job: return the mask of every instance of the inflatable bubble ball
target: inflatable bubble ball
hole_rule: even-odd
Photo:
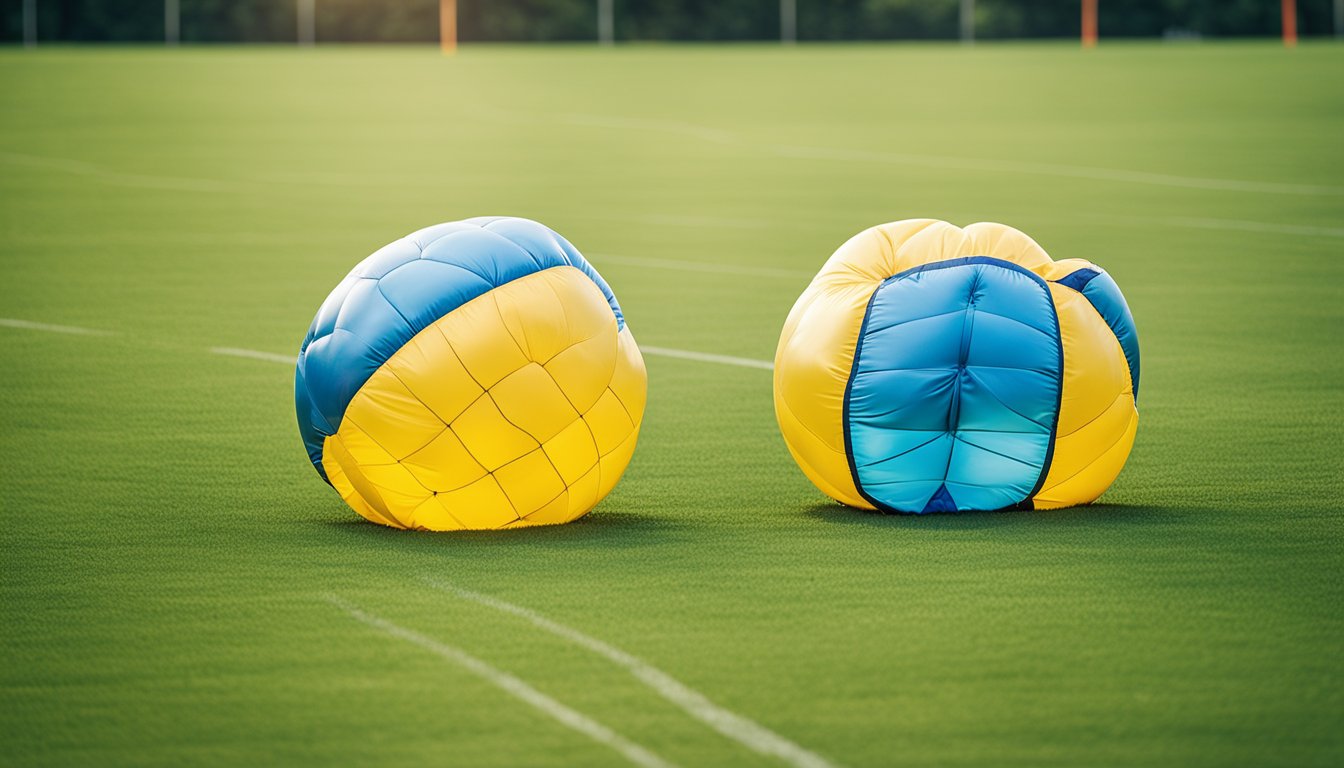
[[[314,468],[356,512],[371,521],[398,528],[435,530],[492,529],[565,523],[584,515],[612,490],[632,457],[646,404],[646,374],[642,358],[610,287],[570,243],[540,223],[518,218],[490,217],[443,224],[420,230],[375,252],[354,268],[323,303],[303,342],[297,364],[295,388],[299,429]]]
[[[785,323],[775,358],[774,397],[777,420],[791,454],[808,478],[828,496],[848,506],[904,513],[1058,508],[1096,500],[1117,477],[1133,445],[1138,421],[1139,348],[1133,318],[1117,285],[1101,267],[1079,259],[1054,261],[1028,235],[1001,224],[980,223],[964,228],[928,219],[894,222],[863,231],[838,248],[796,303]]]

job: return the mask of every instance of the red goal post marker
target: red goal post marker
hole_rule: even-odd
[[[1097,8],[1099,0],[1082,0],[1081,17],[1081,39],[1083,47],[1091,48],[1096,46],[1098,37]]]
[[[441,50],[444,55],[451,55],[457,51],[457,0],[440,0],[440,40]]]
[[[1281,4],[1283,44],[1287,47],[1291,48],[1296,46],[1298,40],[1297,25],[1296,0],[1282,0]]]

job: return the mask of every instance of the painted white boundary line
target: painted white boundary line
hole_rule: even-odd
[[[174,177],[140,174],[120,173],[95,164],[70,158],[39,156],[10,152],[0,152],[0,162],[50,171],[54,171],[97,179],[114,186],[199,192],[211,192],[236,187],[236,183],[215,179]]]
[[[890,152],[873,150],[855,150],[829,147],[763,143],[733,132],[699,124],[644,118],[572,113],[562,117],[569,124],[614,129],[640,129],[685,135],[709,142],[766,151],[774,155],[792,159],[876,162],[958,170],[1016,173],[1184,188],[1276,194],[1335,196],[1344,194],[1344,186],[1259,181],[1190,176],[1143,171],[1065,164]],[[517,122],[518,117],[492,109],[490,117]]]
[[[1229,219],[1207,218],[1170,217],[1165,219],[1156,219],[1160,223],[1165,223],[1175,226],[1190,228],[1219,230],[1226,229],[1263,233],[1344,238],[1344,228],[1285,224]]]
[[[769,361],[715,354],[651,346],[640,344],[639,348],[642,353],[682,359],[766,370],[773,370],[773,362]]]
[[[101,330],[70,326],[42,323],[18,319],[6,318],[0,318],[0,326],[31,330],[62,333],[79,335],[106,336],[117,335],[112,331]]]
[[[339,608],[354,619],[387,635],[415,645],[461,667],[560,723],[619,753],[632,763],[643,768],[671,768],[672,764],[616,733],[609,728],[550,697],[517,678],[496,668],[456,647],[448,645],[369,613],[334,595],[327,595],[326,601]]]
[[[224,347],[213,347],[208,350],[213,354],[246,358],[295,365],[297,361],[297,355],[286,355],[240,348]]]
[[[768,361],[652,346],[640,345],[640,352],[653,355],[773,371],[773,363]],[[107,336],[116,335],[116,332],[69,326],[49,324],[9,318],[0,318],[0,327],[6,327],[80,335]],[[234,347],[210,347],[207,351],[213,354],[291,365],[297,364],[297,356]]]
[[[423,581],[435,588],[458,597],[520,618],[543,630],[567,640],[604,658],[625,670],[660,696],[719,733],[762,755],[777,757],[790,765],[802,768],[830,768],[831,762],[749,719],[716,705],[702,694],[690,688],[659,669],[628,653],[575,629],[554,621],[529,609],[443,582],[426,576]]]

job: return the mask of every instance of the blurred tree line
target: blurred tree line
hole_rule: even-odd
[[[779,37],[779,0],[614,0],[617,40],[770,40]],[[1204,36],[1259,36],[1279,34],[1279,0],[1099,0],[1102,37]],[[958,35],[959,0],[796,0],[800,40],[952,39]],[[597,0],[459,0],[459,34],[463,41],[583,41],[595,38]],[[154,41],[163,39],[164,0],[37,0],[39,41]],[[316,0],[318,41],[429,42],[437,39],[438,0]],[[183,42],[290,42],[296,37],[296,0],[179,0]],[[1079,0],[976,0],[976,35],[982,39],[1068,37],[1079,34]],[[1331,0],[1298,0],[1300,32],[1305,35],[1332,35]],[[0,41],[20,40],[23,0],[0,0]]]

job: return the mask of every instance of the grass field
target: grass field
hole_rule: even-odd
[[[442,584],[527,608],[635,656],[714,702],[835,765],[1337,765],[1344,761],[1344,45],[1111,45],[1087,54],[1067,45],[824,47],[468,48],[449,60],[428,49],[56,49],[0,51],[0,570],[0,761],[8,765],[621,765],[629,756],[521,701],[427,643],[455,647],[667,761],[683,765],[805,765],[760,754],[698,720],[599,651]],[[639,449],[621,485],[593,514],[568,527],[467,535],[402,533],[360,521],[310,469],[294,425],[291,365],[210,352],[225,347],[292,356],[317,306],[349,267],[380,245],[427,224],[485,214],[527,215],[564,232],[611,281],[637,339],[648,346],[768,361],[790,304],[833,248],[864,226],[907,217],[1005,221],[1030,233],[1055,256],[1092,258],[1117,277],[1137,317],[1144,355],[1140,435],[1126,470],[1098,506],[1054,512],[887,518],[830,505],[793,466],[774,425],[768,370],[646,354],[651,394]],[[106,331],[63,334],[25,322]]]

